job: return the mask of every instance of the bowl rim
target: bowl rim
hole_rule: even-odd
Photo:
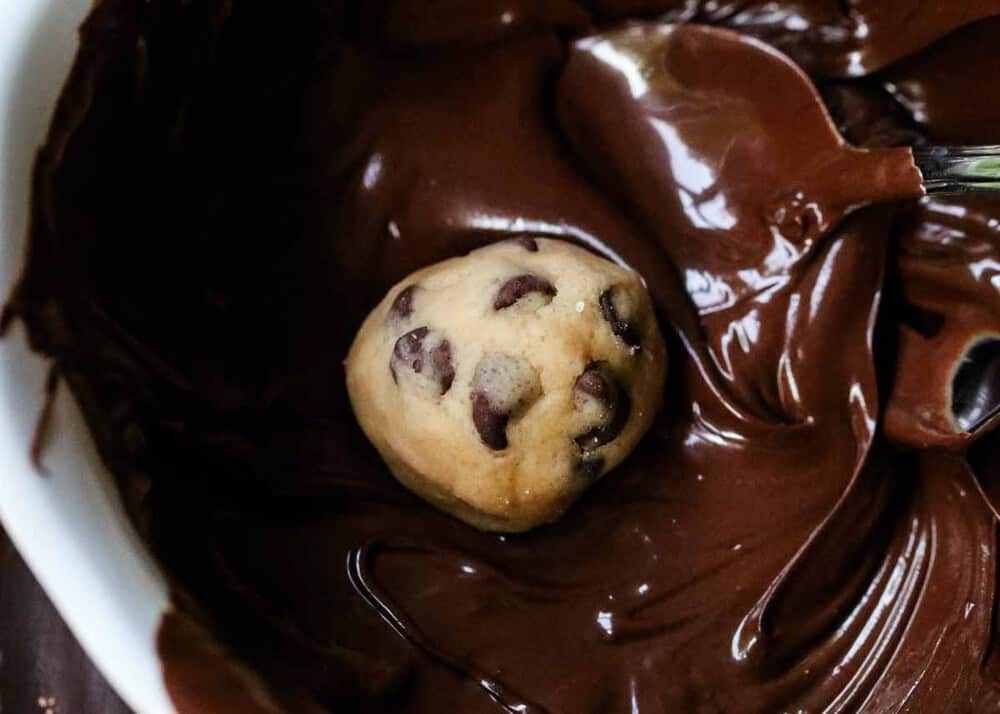
[[[4,474],[0,481],[0,523],[55,607],[94,664],[131,708],[141,714],[171,714],[175,711],[166,689],[156,644],[157,630],[170,602],[166,580],[127,517],[111,475],[103,465],[76,402],[65,387],[58,390],[54,405],[52,427],[42,458],[42,473],[32,463],[29,446],[43,400],[48,363],[29,349],[23,329],[17,325],[0,344],[0,461]],[[77,28],[90,9],[91,0],[21,0],[6,7],[0,30],[0,289],[7,298],[20,270],[26,241],[31,170],[35,153],[47,133],[50,116],[78,46]]]

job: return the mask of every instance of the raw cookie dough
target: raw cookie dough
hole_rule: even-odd
[[[591,484],[623,460],[646,431],[660,406],[668,358],[649,297],[638,275],[576,246],[558,240],[524,237],[495,244],[420,270],[396,285],[368,316],[355,339],[346,362],[347,384],[354,411],[366,434],[401,483],[437,507],[478,528],[493,531],[523,531],[556,519]]]

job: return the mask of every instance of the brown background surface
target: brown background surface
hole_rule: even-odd
[[[121,701],[90,662],[6,536],[0,530],[0,713],[9,714],[131,714],[131,710]]]

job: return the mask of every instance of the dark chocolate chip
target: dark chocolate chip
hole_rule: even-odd
[[[402,320],[408,318],[413,312],[415,295],[419,288],[415,283],[403,289],[395,298],[389,310],[389,314],[392,319]]]
[[[613,297],[614,288],[610,288],[601,293],[599,301],[603,317],[610,325],[613,333],[635,351],[639,350],[641,341],[638,330],[627,320],[620,317],[614,304]]]
[[[613,403],[616,390],[614,386],[599,367],[590,366],[578,377],[574,388],[607,404]]]
[[[548,281],[534,274],[523,274],[510,279],[502,285],[497,294],[494,303],[495,310],[500,310],[509,307],[525,296],[531,293],[538,293],[551,299],[557,292],[554,286]]]
[[[451,357],[450,343],[445,340],[431,351],[431,362],[441,388],[441,394],[446,393],[451,386],[455,375]]]
[[[539,252],[539,247],[537,241],[533,238],[529,236],[521,236],[521,237],[514,239],[521,247],[530,252]]]
[[[397,365],[407,366],[417,372],[422,371],[423,346],[424,340],[429,331],[425,325],[415,329],[403,335],[396,341],[390,366],[395,379]]]
[[[398,382],[397,369],[407,368],[418,374],[424,375],[437,382],[440,394],[445,394],[450,388],[455,376],[451,358],[450,343],[436,332],[430,331],[428,327],[422,326],[403,335],[396,341],[390,361],[390,368],[394,381]]]
[[[506,429],[509,419],[520,413],[541,395],[541,387],[536,370],[527,360],[502,353],[485,353],[476,366],[471,384],[472,412],[473,422],[484,444],[497,451],[507,447]]]
[[[490,448],[496,450],[504,450],[508,445],[506,430],[510,415],[498,413],[493,407],[487,395],[481,392],[472,394],[472,419],[483,443]]]
[[[600,422],[587,431],[575,438],[576,443],[584,454],[588,454],[613,440],[622,432],[630,415],[630,401],[626,392],[612,375],[606,365],[596,363],[591,365],[577,378],[574,389],[590,398],[597,399],[605,408],[605,413]]]

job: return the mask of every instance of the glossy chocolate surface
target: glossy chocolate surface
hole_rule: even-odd
[[[862,150],[926,141],[1000,143],[995,96],[1000,64],[981,44],[1000,40],[996,20],[962,25],[1000,11],[999,3],[844,2],[711,3],[629,0],[302,2],[278,10],[253,3],[103,0],[83,30],[83,48],[37,166],[31,252],[11,308],[75,391],[139,527],[177,585],[178,614],[165,620],[161,646],[167,683],[183,714],[211,711],[267,684],[260,711],[325,712],[995,711],[1000,705],[996,631],[998,443],[987,427],[969,436],[953,418],[951,381],[972,341],[1000,331],[1000,200],[983,195],[863,204],[911,195],[913,174],[902,149],[882,164],[843,143],[793,69],[780,60],[745,63],[738,34],[711,42],[703,29],[650,23],[651,17],[716,23],[778,46],[814,78],[843,138]],[[391,285],[419,267],[486,243],[527,234],[564,236],[635,268],[644,276],[672,345],[668,407],[635,452],[556,524],[524,536],[479,533],[422,503],[398,486],[353,421],[340,365],[356,327]],[[989,363],[961,383],[989,411],[998,371]],[[205,657],[194,621],[214,630],[230,654]],[[219,661],[245,662],[259,677],[237,676]],[[228,672],[215,679],[196,675],[217,665]]]

